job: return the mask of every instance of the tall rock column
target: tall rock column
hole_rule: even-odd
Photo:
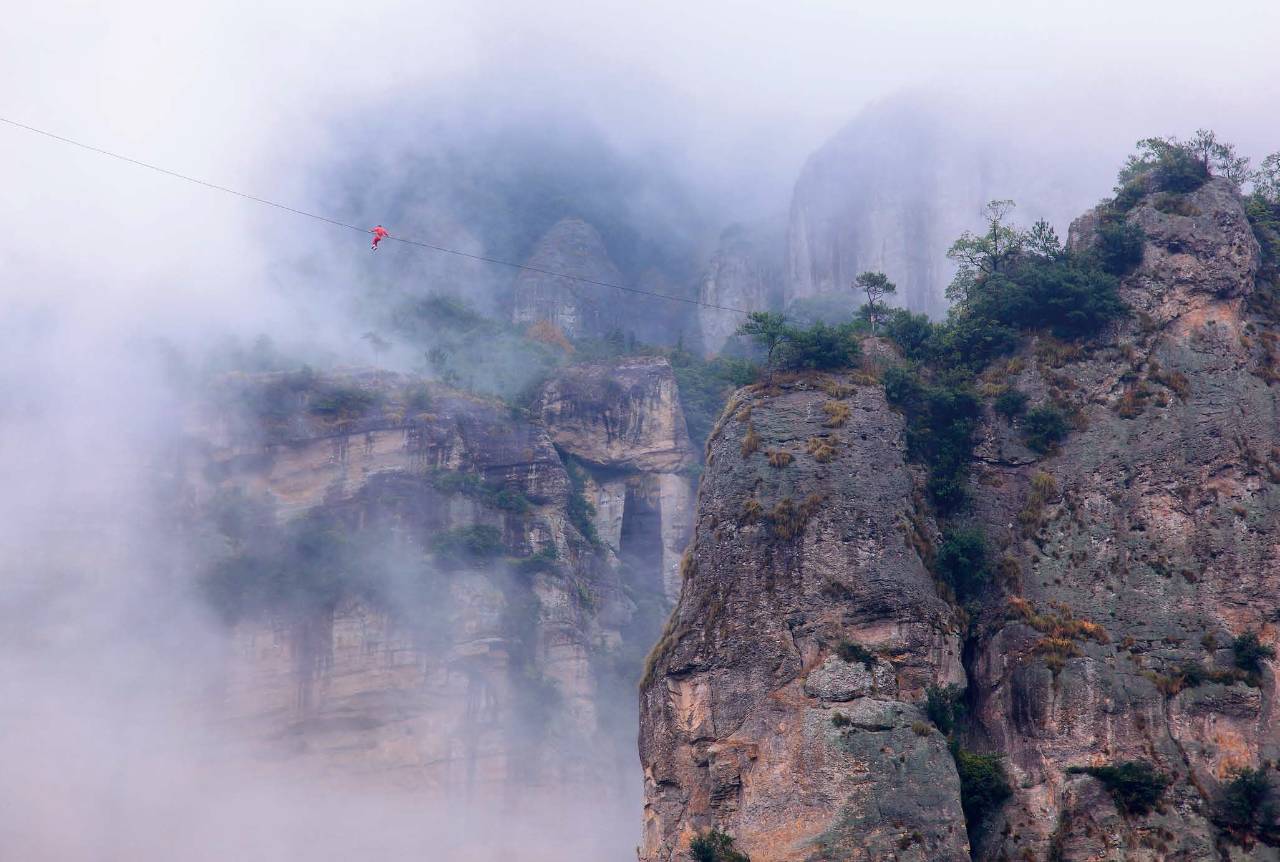
[[[951,607],[939,596],[917,549],[927,547],[935,529],[918,504],[914,474],[904,463],[903,420],[888,408],[880,389],[828,378],[824,388],[799,382],[774,394],[747,388],[736,395],[712,438],[698,502],[695,540],[684,563],[681,599],[648,663],[642,687],[640,752],[645,774],[644,862],[688,861],[691,840],[713,826],[728,832],[754,862],[817,860],[967,860],[968,848],[955,768],[944,738],[926,722],[919,704],[928,685],[962,681],[959,628]]]

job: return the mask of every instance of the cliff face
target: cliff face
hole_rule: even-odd
[[[586,491],[595,509],[595,530],[613,554],[620,558],[652,557],[654,547],[660,546],[661,587],[672,603],[679,593],[679,560],[691,533],[693,490],[690,469],[695,463],[674,375],[666,358],[642,357],[610,362],[582,364],[565,371],[545,386],[536,409],[557,447],[589,468]]]
[[[334,517],[347,541],[376,536],[378,556],[365,564],[389,563],[395,577],[372,597],[355,586],[312,608],[248,614],[233,628],[223,709],[265,753],[290,756],[293,768],[325,772],[352,770],[400,785],[465,795],[535,777],[563,790],[594,780],[585,763],[609,757],[594,707],[600,682],[593,668],[594,654],[619,633],[599,622],[600,609],[626,618],[619,581],[564,514],[572,483],[543,429],[513,422],[502,406],[432,386],[428,411],[400,417],[401,405],[388,402],[383,413],[342,420],[337,427],[295,428],[305,434],[262,448],[229,447],[213,453],[205,475],[221,476],[218,486],[269,497],[286,523],[318,511]],[[491,527],[501,546],[494,552],[518,560],[554,553],[555,563],[527,575],[480,559],[438,564],[426,556],[433,536],[478,525]],[[523,505],[504,504],[495,493],[471,493],[476,488],[500,489]],[[394,388],[384,379],[364,382],[367,392]],[[474,476],[476,484],[447,484],[440,477]],[[538,700],[539,721],[524,713]]]
[[[1004,549],[1011,592],[1041,613],[1096,622],[1107,635],[1073,642],[1059,670],[1047,659],[1044,626],[1021,612],[991,611],[980,626],[974,666],[977,718],[993,749],[1007,752],[1016,795],[981,850],[981,859],[1056,851],[1061,859],[1216,859],[1221,835],[1209,824],[1210,804],[1234,769],[1266,763],[1279,754],[1271,667],[1256,686],[1226,678],[1197,685],[1178,680],[1182,668],[1197,664],[1216,672],[1232,669],[1231,639],[1249,629],[1274,640],[1280,506],[1275,465],[1280,427],[1270,384],[1274,324],[1249,313],[1259,253],[1237,195],[1226,181],[1214,180],[1185,198],[1185,215],[1161,212],[1149,197],[1127,217],[1148,235],[1144,264],[1124,282],[1123,297],[1137,312],[1104,347],[1072,362],[1030,361],[1013,382],[1036,398],[1056,392],[1078,406],[1088,427],[1070,435],[1057,454],[1030,465],[1001,454],[1002,422],[989,422],[977,477],[976,514]],[[1066,766],[1147,759],[1175,778],[1163,810],[1145,818],[1123,818],[1094,779],[1064,774]],[[1250,853],[1234,846],[1220,858],[1274,858],[1274,850],[1259,846]],[[1034,475],[1053,477],[1043,505],[1031,501]],[[1073,228],[1073,243],[1087,243],[1096,216],[1090,214]]]
[[[570,368],[547,385],[541,410],[523,420],[497,402],[379,372],[330,378],[278,375],[232,381],[233,400],[251,409],[214,412],[201,431],[207,449],[192,471],[191,484],[213,512],[237,502],[233,524],[251,520],[246,501],[268,501],[279,536],[318,517],[337,538],[313,559],[305,549],[326,536],[305,533],[295,579],[262,591],[235,580],[234,587],[253,596],[286,593],[293,598],[254,608],[236,596],[222,684],[211,695],[211,712],[225,728],[231,753],[263,769],[412,795],[435,814],[445,809],[562,812],[563,825],[546,824],[564,851],[582,858],[615,858],[634,843],[622,827],[636,804],[640,781],[634,762],[634,684],[642,657],[670,603],[662,597],[662,560],[689,530],[688,480],[676,472],[692,459],[673,376],[663,359]],[[570,822],[588,806],[600,817],[589,829]],[[615,513],[601,492],[616,482],[623,488]],[[246,530],[234,530],[225,539],[235,550]],[[273,578],[270,566],[258,566],[253,578]]]
[[[1073,414],[1073,429],[1055,452],[1040,457],[1022,445],[1020,429],[989,411],[978,433],[967,521],[986,534],[995,580],[965,624],[925,568],[937,539],[912,467],[903,461],[902,424],[875,384],[855,386],[846,398],[831,379],[741,391],[712,440],[681,597],[642,689],[640,750],[646,774],[644,861],[687,860],[690,838],[712,825],[724,828],[753,861],[841,859],[1124,860],[1276,859],[1276,847],[1230,835],[1212,822],[1223,788],[1240,767],[1264,767],[1280,758],[1273,664],[1249,680],[1233,666],[1232,639],[1249,630],[1274,643],[1280,571],[1280,419],[1272,386],[1280,356],[1273,322],[1252,309],[1259,253],[1237,193],[1223,180],[1212,180],[1174,206],[1153,194],[1126,215],[1147,234],[1144,261],[1121,285],[1133,315],[1081,350],[1034,337],[1020,357],[987,373],[987,382],[1014,385],[1040,404],[1053,399]],[[924,687],[967,678],[970,720],[960,740],[966,749],[1002,754],[1013,795],[967,842],[956,770],[941,737],[920,715]],[[1171,779],[1159,805],[1147,815],[1123,811],[1099,779],[1067,769],[1125,762],[1145,761]],[[1091,244],[1100,214],[1090,213],[1072,227],[1073,247]],[[770,466],[769,451],[792,455],[787,466]]]
[[[678,607],[654,653],[642,690],[641,755],[645,770],[644,860],[685,859],[694,832],[717,824],[728,829],[753,860],[881,859],[905,844],[903,859],[965,859],[967,847],[954,767],[942,736],[925,724],[918,704],[927,685],[963,681],[958,623],[952,610],[939,597],[910,537],[928,535],[935,528],[916,503],[913,472],[903,463],[903,427],[877,387],[830,380],[831,393],[799,385],[774,395],[740,391],[709,444],[707,472],[700,490],[695,539],[684,567],[684,587]],[[838,655],[842,642],[866,648],[867,662]]]

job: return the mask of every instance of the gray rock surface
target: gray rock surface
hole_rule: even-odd
[[[1207,818],[1218,790],[1237,768],[1262,764],[1280,755],[1280,732],[1273,713],[1274,676],[1269,665],[1258,689],[1242,682],[1193,686],[1176,693],[1179,667],[1191,663],[1230,673],[1229,640],[1247,629],[1273,641],[1280,573],[1274,557],[1280,534],[1280,471],[1273,466],[1280,446],[1280,421],[1270,373],[1274,323],[1249,311],[1259,253],[1238,196],[1225,180],[1213,180],[1180,201],[1186,216],[1159,211],[1149,196],[1126,216],[1149,237],[1142,265],[1123,281],[1122,294],[1136,314],[1075,358],[1033,349],[1010,382],[1039,399],[1055,396],[1078,410],[1076,429],[1052,455],[981,460],[973,478],[976,513],[1000,553],[1008,604],[986,611],[974,649],[975,714],[981,735],[1007,754],[1016,794],[979,849],[978,859],[1043,858],[1052,851],[1062,859],[1271,859],[1274,849],[1229,847]],[[1066,775],[1066,767],[1143,759],[1175,778],[1161,809],[1148,816],[1121,816],[1095,780]],[[1092,212],[1072,226],[1071,244],[1081,249],[1091,242],[1099,217]],[[1053,477],[1040,503],[1033,500],[1032,478]],[[1004,420],[993,417],[983,437],[994,441]]]
[[[618,360],[584,363],[567,367],[545,385],[534,408],[549,431],[553,443],[576,458],[600,468],[660,473],[684,470],[696,463],[673,373],[666,357],[629,357]]]
[[[699,831],[717,824],[731,833],[753,860],[883,859],[892,849],[903,859],[964,860],[968,853],[955,770],[942,737],[922,720],[917,705],[928,684],[963,680],[958,620],[938,592],[908,536],[934,529],[917,504],[914,473],[903,462],[902,418],[888,409],[878,386],[850,386],[832,395],[800,382],[772,394],[752,388],[738,392],[712,438],[699,498],[697,525],[679,604],[652,656],[641,694],[641,755],[645,770],[645,830],[641,858],[647,862],[688,859],[688,844]],[[875,676],[830,657],[843,639],[877,651]],[[791,453],[788,466],[771,467],[767,451]],[[809,453],[812,439],[833,448],[820,459]],[[852,722],[842,727],[831,721],[838,711]],[[757,449],[742,445],[752,434],[760,439]]]
[[[195,512],[216,495],[242,494],[271,501],[281,523],[318,513],[334,519],[343,542],[385,553],[395,572],[391,585],[369,592],[357,581],[338,601],[298,613],[249,613],[228,630],[222,684],[209,694],[208,717],[226,731],[226,760],[252,769],[404,801],[440,816],[509,815],[523,819],[591,810],[600,820],[578,834],[552,839],[577,858],[601,858],[584,847],[603,841],[614,858],[634,844],[616,825],[639,805],[640,777],[634,754],[634,683],[644,651],[660,625],[665,565],[675,572],[692,517],[688,475],[656,472],[685,466],[692,458],[672,371],[663,359],[567,369],[552,389],[578,392],[577,410],[562,401],[542,415],[516,416],[507,404],[387,372],[237,376],[226,380],[224,397],[193,419],[187,481]],[[502,546],[494,559],[445,566],[429,552],[443,530],[493,527]],[[610,500],[596,511],[599,533],[613,548],[591,541],[572,511],[578,494],[595,488]],[[584,484],[572,478],[554,440],[602,462]]]

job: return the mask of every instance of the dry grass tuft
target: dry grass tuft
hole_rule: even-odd
[[[1031,478],[1031,489],[1026,505],[1019,513],[1017,517],[1019,523],[1023,529],[1023,534],[1027,536],[1034,535],[1045,523],[1044,512],[1046,503],[1058,493],[1056,482],[1051,475],[1043,471],[1039,471]]]
[[[819,383],[820,388],[832,399],[841,400],[847,397],[855,391],[853,387],[831,378],[822,378]]]
[[[783,450],[774,450],[770,449],[765,452],[768,462],[772,467],[781,469],[786,467],[791,464],[794,459],[790,452]]]
[[[807,441],[806,450],[814,459],[820,463],[826,463],[830,461],[834,458],[836,451],[833,441],[829,438],[816,436],[811,438]]]
[[[790,497],[783,497],[766,516],[773,529],[774,534],[778,539],[787,540],[795,538],[802,534],[808,521],[826,499],[823,495],[813,494],[797,506]]]
[[[566,354],[573,354],[575,349],[560,327],[549,321],[541,320],[532,324],[526,331],[526,335],[533,340],[559,348]]]
[[[849,406],[838,401],[828,401],[822,405],[823,412],[829,417],[823,422],[824,427],[833,428],[839,428],[844,426],[850,417],[851,413]]]
[[[760,444],[760,438],[753,426],[749,422],[740,447],[741,455],[745,458],[758,451]]]
[[[1021,597],[1008,598],[1006,608],[1009,616],[1022,621],[1044,635],[1033,647],[1033,652],[1041,657],[1056,678],[1069,659],[1081,655],[1079,642],[1087,639],[1102,644],[1110,643],[1110,639],[1105,629],[1099,624],[1075,617],[1073,612],[1066,604],[1054,603],[1050,612],[1040,613],[1032,603]]]

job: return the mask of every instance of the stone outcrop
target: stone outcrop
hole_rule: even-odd
[[[702,830],[719,826],[756,862],[841,859],[1118,860],[1275,860],[1279,850],[1254,836],[1232,834],[1214,822],[1224,787],[1244,766],[1270,770],[1280,756],[1273,662],[1253,676],[1235,665],[1232,640],[1247,631],[1274,645],[1280,584],[1280,418],[1273,386],[1280,380],[1280,345],[1272,303],[1259,298],[1259,252],[1238,194],[1228,182],[1216,179],[1177,199],[1150,194],[1121,216],[1147,236],[1143,262],[1120,283],[1132,314],[1088,344],[1071,345],[1033,334],[1021,354],[987,372],[984,384],[1017,386],[1036,405],[1056,402],[1071,419],[1071,431],[1055,450],[1041,455],[1023,445],[1021,424],[988,412],[978,429],[968,511],[948,524],[975,526],[986,535],[992,582],[963,612],[941,596],[927,570],[940,538],[918,491],[919,477],[903,457],[903,424],[874,384],[849,387],[818,377],[740,391],[713,435],[681,597],[642,686],[640,750],[645,771],[644,862],[688,861],[690,841]],[[941,736],[920,714],[927,684],[967,681],[968,716],[955,741],[966,750],[998,754],[1008,774],[1012,797],[967,833],[956,772]],[[1122,809],[1102,781],[1078,769],[1144,761],[1170,782],[1150,812]],[[1091,246],[1104,211],[1076,220],[1069,242],[1079,252]]]
[[[651,658],[641,695],[641,755],[645,770],[645,830],[641,858],[647,862],[688,859],[690,840],[713,825],[725,828],[753,860],[899,859],[962,860],[968,857],[955,768],[943,737],[926,722],[919,704],[928,685],[963,681],[959,621],[938,592],[910,536],[924,540],[935,528],[919,506],[913,471],[904,463],[903,419],[889,410],[878,387],[828,380],[832,394],[800,384],[777,393],[740,390],[712,437],[680,602]],[[859,644],[866,652],[852,664],[837,654],[842,644]]]
[[[513,322],[522,326],[543,322],[551,323],[570,338],[581,336],[599,336],[624,323],[618,311],[620,301],[625,299],[621,291],[552,274],[561,273],[605,284],[624,284],[623,277],[611,259],[598,230],[580,219],[566,218],[558,222],[539,240],[526,264],[532,268],[520,271],[514,286]]]
[[[743,321],[743,315],[734,309],[753,311],[773,309],[781,304],[782,284],[782,251],[763,229],[752,229],[738,225],[728,229],[721,235],[718,246],[700,280],[698,314],[703,350],[708,355],[717,354]]]
[[[615,555],[653,555],[643,545],[659,543],[663,590],[673,602],[679,589],[679,560],[689,540],[692,521],[692,481],[689,470],[696,462],[680,402],[675,378],[667,359],[660,357],[639,357],[571,366],[545,385],[535,409],[547,428],[553,443],[588,470],[588,491],[595,509],[596,530]]]

